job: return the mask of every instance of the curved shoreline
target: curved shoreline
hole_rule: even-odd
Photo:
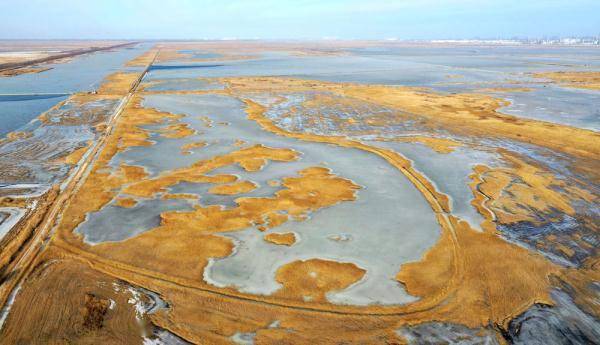
[[[105,273],[127,280],[127,274],[115,275],[116,272],[111,273],[111,268],[131,272],[137,272],[147,277],[206,292],[247,301],[252,301],[280,307],[284,307],[321,312],[330,312],[353,315],[404,315],[428,310],[440,304],[443,299],[455,289],[460,279],[460,261],[457,248],[458,244],[452,223],[449,219],[449,209],[447,197],[437,192],[429,181],[410,166],[410,162],[397,153],[389,150],[369,146],[356,141],[334,137],[326,137],[310,135],[304,135],[287,132],[277,127],[260,113],[256,111],[261,108],[246,109],[247,118],[259,124],[262,129],[278,135],[306,141],[317,142],[337,145],[343,147],[355,148],[378,155],[401,172],[422,194],[432,209],[443,232],[448,232],[453,240],[455,246],[453,250],[455,267],[452,280],[448,282],[448,288],[444,288],[438,295],[430,296],[409,304],[393,306],[377,305],[361,306],[339,305],[327,303],[316,306],[299,301],[293,302],[289,301],[283,302],[277,297],[267,296],[261,296],[243,293],[231,288],[222,289],[188,279],[172,276],[105,258],[70,243],[58,233],[54,242],[62,248],[86,257],[90,264]],[[255,103],[245,100],[248,107],[260,107]]]

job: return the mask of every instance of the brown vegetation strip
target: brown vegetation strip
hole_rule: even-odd
[[[276,279],[284,287],[276,293],[284,299],[301,299],[307,301],[319,301],[326,302],[326,298],[325,294],[329,292],[343,290],[359,280],[365,275],[366,271],[351,263],[344,263],[320,259],[312,259],[303,261],[301,260],[292,262],[282,266],[277,270]]]
[[[263,237],[265,241],[275,244],[280,245],[284,245],[289,246],[293,245],[296,241],[296,235],[292,232],[288,232],[286,233],[271,233],[267,234]]]
[[[549,79],[556,83],[569,87],[587,89],[596,90],[600,90],[600,71],[575,71],[571,72],[548,72],[534,73],[533,76],[537,78]]]
[[[227,184],[217,185],[210,188],[208,192],[212,194],[221,195],[233,195],[247,193],[255,190],[258,186],[254,183],[250,181],[240,181],[231,184]]]

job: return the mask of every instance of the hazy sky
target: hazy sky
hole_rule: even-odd
[[[386,0],[148,0],[1,0],[0,21],[0,38],[198,38],[355,38],[378,39],[393,38],[414,39],[530,36],[600,35],[600,0]]]

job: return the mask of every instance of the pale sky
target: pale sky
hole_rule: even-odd
[[[431,39],[523,37],[600,35],[600,0],[354,0],[106,0],[2,0],[0,14],[0,38],[9,39],[34,38],[38,39],[57,38],[167,39],[235,38],[291,39],[312,39],[329,38],[352,39]]]

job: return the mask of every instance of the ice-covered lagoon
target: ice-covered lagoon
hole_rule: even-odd
[[[235,250],[229,257],[210,260],[202,278],[208,283],[220,287],[232,287],[246,293],[271,295],[281,287],[275,280],[275,273],[279,267],[294,261],[316,258],[353,263],[367,271],[362,280],[346,289],[327,294],[328,301],[335,303],[359,305],[374,304],[403,304],[415,301],[416,297],[408,295],[395,278],[402,264],[419,260],[438,240],[440,232],[434,213],[417,189],[397,170],[375,154],[326,144],[306,142],[275,135],[263,130],[255,123],[246,119],[243,103],[232,97],[220,95],[196,95],[154,94],[145,96],[143,106],[164,111],[187,115],[181,120],[199,132],[194,136],[181,139],[169,139],[154,135],[155,146],[134,148],[116,156],[110,164],[115,167],[122,163],[144,167],[153,177],[165,171],[188,166],[197,161],[240,149],[235,144],[240,138],[248,145],[260,144],[277,148],[291,148],[303,154],[297,162],[271,162],[259,172],[249,172],[237,167],[221,168],[211,174],[235,174],[242,180],[250,180],[261,187],[251,192],[232,196],[209,195],[207,184],[183,183],[168,188],[171,193],[188,193],[200,195],[199,204],[235,207],[235,197],[263,197],[273,195],[280,187],[271,186],[266,182],[296,175],[298,171],[311,166],[323,166],[361,186],[355,201],[342,203],[312,213],[308,220],[288,222],[265,232],[294,232],[297,242],[289,248],[264,241],[264,234],[252,228],[221,234],[234,242]],[[333,58],[293,58],[283,55],[269,55],[260,58],[185,68],[178,62],[173,70],[167,67],[151,71],[146,81],[158,82],[147,91],[180,91],[188,89],[208,90],[222,88],[196,79],[227,76],[282,75],[311,79],[425,86],[444,92],[469,91],[492,83],[503,84],[508,78],[528,80],[524,73],[547,68],[546,64],[557,59],[525,58],[508,54],[486,54],[469,61],[461,60],[461,56],[452,56],[447,59],[423,59],[421,55],[375,56],[366,53],[349,59]],[[468,176],[474,164],[494,164],[496,156],[464,147],[444,157],[417,143],[376,143],[402,154],[413,161],[414,166],[429,178],[438,189],[451,197],[453,213],[476,228],[482,219],[470,203],[472,199]],[[161,200],[160,196],[151,200],[141,200],[131,209],[124,209],[112,204],[93,214],[76,231],[82,234],[88,243],[123,240],[158,226],[161,212],[169,210],[192,210],[195,201]],[[194,150],[190,155],[181,155],[182,145],[204,140],[208,146]],[[571,105],[569,100],[558,97],[549,109],[561,111]],[[461,73],[463,80],[454,84],[444,76]],[[582,121],[597,121],[592,114],[580,114]],[[560,86],[552,86],[543,92],[563,92]],[[532,114],[545,120],[553,117],[551,113]],[[213,127],[207,127],[202,117],[208,117],[213,122]],[[572,121],[567,117],[567,124],[581,123],[579,118]],[[582,96],[597,97],[593,92]],[[535,99],[535,94],[527,94],[529,99]]]
[[[181,120],[198,131],[197,135],[181,139],[154,137],[156,144],[149,147],[137,147],[115,156],[111,165],[116,166],[121,162],[145,167],[153,176],[167,170],[190,165],[196,161],[239,149],[234,143],[239,139],[244,140],[248,146],[258,144],[276,148],[290,148],[302,153],[300,160],[293,162],[271,162],[260,171],[250,172],[230,166],[216,170],[210,174],[230,173],[257,184],[261,187],[251,193],[234,196],[207,196],[205,184],[174,185],[171,192],[198,193],[201,197],[199,202],[233,207],[237,196],[270,196],[278,189],[268,185],[267,181],[293,176],[302,169],[313,166],[327,167],[340,176],[351,180],[362,187],[357,193],[357,200],[338,204],[312,213],[308,219],[301,221],[290,221],[266,232],[295,232],[298,242],[290,247],[276,245],[263,240],[263,233],[251,228],[221,235],[232,238],[237,248],[229,257],[213,260],[206,269],[204,279],[215,286],[232,286],[244,292],[270,295],[281,287],[275,280],[275,270],[289,262],[317,258],[353,263],[368,271],[361,281],[343,291],[332,293],[327,297],[331,302],[361,305],[373,303],[386,304],[399,304],[411,302],[417,299],[407,294],[394,278],[403,263],[417,261],[438,239],[440,230],[434,214],[426,200],[402,173],[377,155],[356,149],[345,148],[327,144],[306,142],[279,136],[262,130],[255,122],[248,120],[241,101],[227,96],[215,95],[147,95],[142,105],[164,111],[188,115]],[[86,241],[93,243],[124,240],[158,225],[160,211],[178,208],[175,202],[158,199],[142,201],[132,209],[123,209],[114,205],[108,205],[98,212],[90,214],[87,221],[76,230],[84,235]],[[181,145],[200,140],[206,141],[210,145],[196,150],[191,155],[181,155]],[[190,202],[178,202],[181,210],[190,210]],[[130,222],[130,213],[138,214],[142,222]],[[213,127],[205,127],[204,115],[213,121]]]

